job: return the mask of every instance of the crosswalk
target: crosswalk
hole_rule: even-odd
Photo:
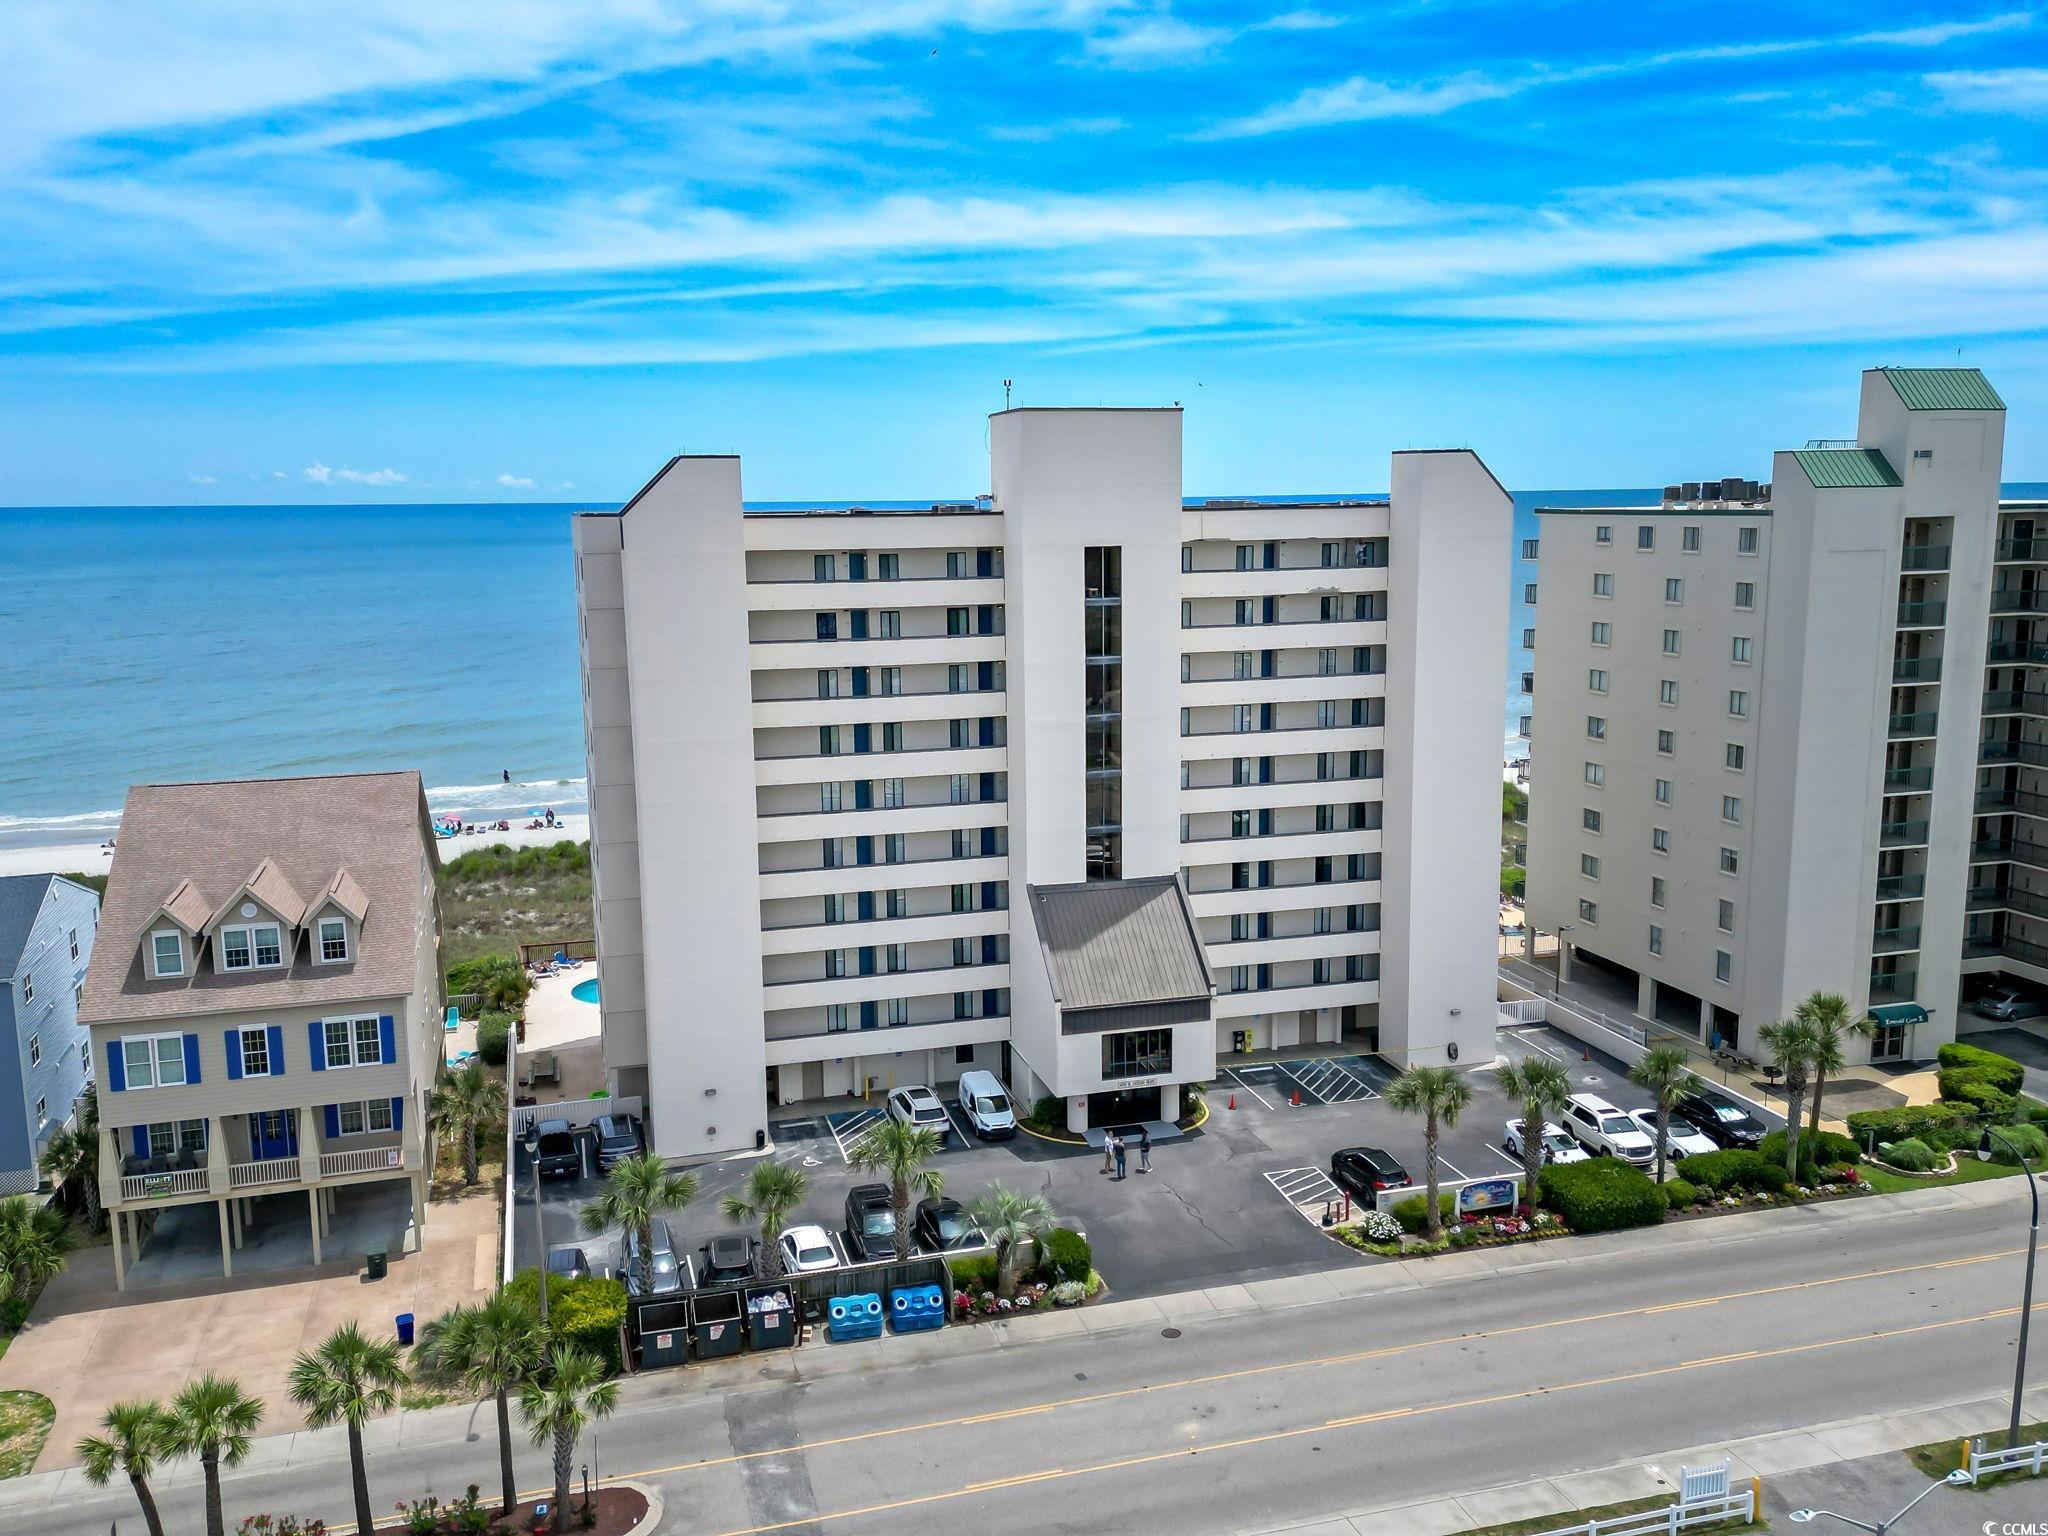
[[[1328,1203],[1341,1202],[1344,1197],[1342,1191],[1321,1168],[1308,1167],[1269,1171],[1263,1175],[1269,1183],[1303,1218],[1320,1226],[1324,1206]]]
[[[1305,1092],[1326,1103],[1344,1103],[1371,1099],[1379,1097],[1368,1080],[1353,1070],[1327,1058],[1307,1060],[1287,1063],[1287,1068]]]
[[[832,1117],[831,1132],[842,1161],[850,1165],[855,1159],[860,1144],[884,1117],[884,1111],[876,1109],[866,1109]]]

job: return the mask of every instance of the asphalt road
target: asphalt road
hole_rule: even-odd
[[[674,1370],[630,1385],[627,1403],[590,1446],[599,1475],[646,1475],[695,1533],[882,1533],[971,1530],[1226,1536],[1529,1477],[1600,1467],[1682,1446],[1996,1394],[2010,1378],[2024,1230],[2022,1190],[2004,1180],[1966,1196],[1940,1191],[1459,1257],[1448,1262],[1342,1269],[1316,1281],[1274,1282],[1305,1301],[1269,1289],[1266,1309],[1218,1315],[1204,1301],[1056,1317],[1071,1333],[957,1330]],[[429,1488],[445,1495],[491,1473],[493,1432],[487,1413],[448,1408],[372,1425],[372,1475],[379,1504]],[[332,1433],[263,1442],[251,1464],[229,1475],[228,1505],[236,1517],[261,1508],[346,1518],[346,1468]],[[71,1476],[0,1488],[0,1512],[58,1536],[96,1534],[135,1515],[125,1490],[91,1490]],[[181,1467],[161,1489],[171,1530],[197,1529],[195,1475]],[[544,1477],[540,1456],[522,1449],[522,1476],[532,1486]]]

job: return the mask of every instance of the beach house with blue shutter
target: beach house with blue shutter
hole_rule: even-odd
[[[99,897],[90,888],[57,875],[0,876],[0,1195],[22,1194],[38,1188],[40,1156],[48,1138],[69,1123],[92,1072],[89,1039],[78,1018],[79,997],[98,923]]]
[[[225,1276],[253,1232],[274,1255],[281,1222],[310,1263],[320,1263],[337,1224],[391,1205],[391,1185],[404,1183],[403,1244],[420,1240],[433,1150],[424,1105],[442,1056],[443,997],[434,841],[419,775],[411,773],[137,786],[128,795],[82,1005],[100,1092],[103,1200],[113,1222],[117,1280],[125,1288],[129,1263],[167,1222],[187,1237],[210,1205]]]

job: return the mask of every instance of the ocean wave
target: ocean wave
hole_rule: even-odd
[[[502,782],[468,786],[437,786],[426,789],[430,808],[437,812],[527,811],[552,807],[560,814],[566,807],[583,808],[587,792],[587,782],[581,777],[533,781]]]

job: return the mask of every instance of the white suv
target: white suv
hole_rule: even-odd
[[[1628,1115],[1607,1101],[1594,1094],[1575,1094],[1568,1099],[1563,1118],[1565,1129],[1594,1156],[1611,1155],[1637,1166],[1647,1166],[1655,1160],[1655,1144]]]
[[[943,1145],[953,1125],[942,1103],[928,1086],[914,1085],[893,1090],[887,1098],[887,1112],[890,1117],[907,1126],[935,1131]]]

